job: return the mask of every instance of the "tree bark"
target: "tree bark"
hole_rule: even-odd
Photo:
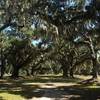
[[[26,73],[26,76],[31,76],[29,70],[27,69],[25,69]]]
[[[73,78],[74,78],[74,68],[73,66],[70,70],[70,77]]]
[[[97,79],[98,73],[98,72],[97,59],[95,57],[93,60],[92,58],[93,68],[92,72],[93,76],[92,77],[93,79]]]
[[[89,37],[89,41],[90,43],[89,44],[91,52],[92,61],[93,65],[93,71],[92,69],[93,73],[92,71],[93,76],[92,77],[93,79],[97,79],[98,74],[97,76],[98,73],[97,68],[98,70],[97,65],[97,58],[95,50],[95,45],[93,45],[93,39],[92,41],[91,37]]]
[[[3,53],[3,49],[1,47],[1,53],[0,51],[1,55],[1,64],[0,68],[1,66],[0,71],[0,78],[3,78],[4,73],[5,69],[5,61]]]
[[[64,78],[69,77],[68,72],[68,66],[64,64],[62,66],[63,76]]]
[[[12,75],[11,77],[14,78],[18,78],[19,76],[19,69],[22,67],[16,66],[15,66],[13,70]]]

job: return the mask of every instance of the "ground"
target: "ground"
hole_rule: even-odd
[[[0,81],[0,100],[100,100],[100,84],[99,82],[89,83],[88,84],[81,81],[91,78],[88,76],[81,76],[77,75],[75,79],[62,78],[61,76],[47,75],[49,76],[44,75],[46,76],[40,76],[32,78],[28,78],[12,79],[8,78],[1,80]],[[98,81],[100,79],[99,77]]]

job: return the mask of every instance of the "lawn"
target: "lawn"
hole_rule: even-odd
[[[63,78],[60,76],[50,75],[46,76],[47,75],[43,76],[39,76],[34,78],[20,78],[15,80],[8,78],[6,78],[2,80],[0,80],[0,100],[37,100],[33,98],[38,98],[47,97],[52,99],[49,100],[53,100],[52,98],[59,98],[56,100],[62,100],[62,98],[65,98],[65,100],[95,100],[99,100],[100,98],[100,84],[99,82],[89,83],[87,84],[83,82],[83,84],[82,85],[82,80],[91,78],[88,76],[76,76],[76,78],[74,79]]]

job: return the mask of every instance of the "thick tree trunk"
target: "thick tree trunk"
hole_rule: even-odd
[[[3,78],[5,70],[5,68],[3,64],[1,67],[1,73],[0,78]]]
[[[28,76],[30,76],[30,73],[28,69],[25,69],[27,77]]]
[[[15,66],[12,73],[12,78],[18,78],[19,76],[19,71],[20,67],[19,66]]]
[[[73,66],[73,57],[75,53],[73,50],[69,52],[71,53],[68,55],[69,68],[69,74],[71,78],[74,78],[74,70],[75,66]]]
[[[31,70],[31,75],[34,76],[34,70],[35,70],[33,66]]]
[[[69,72],[70,66],[68,60],[67,62],[65,57],[64,56],[61,60],[60,58],[60,62],[62,66],[61,68],[63,73],[62,72],[63,76],[64,77],[69,77]]]
[[[68,76],[68,72],[67,74],[65,70],[63,70],[63,78],[67,78]]]
[[[91,37],[88,37],[90,43],[89,44],[89,48],[90,46],[92,60],[93,66],[93,71],[92,69],[93,73],[92,71],[93,77],[91,78],[96,79],[97,79],[98,73],[97,58],[95,50],[95,45],[93,43],[93,39],[92,41]]]
[[[63,65],[62,69],[63,73],[63,76],[64,78],[69,77],[68,74],[68,69],[66,65]]]
[[[73,78],[74,78],[74,68],[71,68],[70,71],[70,77]]]
[[[93,69],[92,72],[93,70],[92,74],[93,76],[92,77],[93,79],[97,79],[98,74],[98,70],[97,61],[95,57],[93,60],[92,58],[93,67]]]
[[[5,60],[3,55],[3,51],[1,47],[1,64],[0,68],[1,66],[0,71],[0,78],[3,78],[4,73],[5,69]]]

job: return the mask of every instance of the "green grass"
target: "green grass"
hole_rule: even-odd
[[[7,93],[2,91],[2,93],[0,93],[0,98],[1,96],[0,100],[25,100],[25,98],[20,95],[10,94],[7,92]]]

